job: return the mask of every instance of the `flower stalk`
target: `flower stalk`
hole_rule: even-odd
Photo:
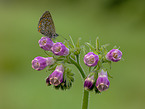
[[[77,62],[73,59],[70,57],[70,60],[72,63],[73,64],[76,66],[80,73],[84,81],[86,77],[86,75],[84,71],[79,62],[79,55],[76,55],[77,59],[76,57]],[[88,103],[89,99],[88,101],[89,97],[89,92],[84,89],[83,96],[82,109],[88,109]]]
[[[88,109],[89,97],[89,91],[86,91],[84,88],[83,98],[82,109]]]

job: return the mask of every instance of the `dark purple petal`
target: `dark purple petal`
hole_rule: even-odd
[[[85,80],[84,84],[84,88],[87,90],[92,90],[93,89],[94,79],[94,75],[91,76],[91,78],[89,74],[88,76]]]

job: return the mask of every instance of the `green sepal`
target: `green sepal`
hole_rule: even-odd
[[[69,35],[71,42],[72,43],[69,43],[71,47],[71,48],[75,48],[75,46],[71,36]]]
[[[53,54],[49,51],[44,50],[44,53],[49,57],[53,57]]]
[[[107,51],[106,47],[110,45],[108,44],[104,44],[106,45],[102,45],[100,48],[100,52],[101,52],[105,55],[106,55],[108,51]]]
[[[74,55],[79,55],[81,50],[80,48],[76,48],[74,51]]]
[[[57,60],[55,61],[62,61],[67,57],[63,56],[61,56],[53,58]]]
[[[59,89],[61,85],[57,85],[59,86],[54,86],[54,87],[57,91]]]
[[[109,77],[113,79],[113,76],[111,75],[109,75],[111,74],[107,72],[108,76]]]
[[[80,42],[81,38],[78,38],[78,40],[76,44],[76,48],[80,48]]]
[[[74,54],[70,55],[71,58],[75,60],[76,58]]]
[[[112,48],[114,49],[118,49],[121,48],[116,46],[116,45]]]
[[[68,89],[72,86],[72,82],[74,82],[74,76],[73,78],[74,74],[73,75],[72,70],[68,68],[65,68],[64,75],[64,84],[65,82],[64,86],[67,90]]]
[[[90,50],[94,52],[95,50],[96,52],[95,48],[89,43],[88,42],[84,43],[90,48]]]
[[[67,48],[74,48],[73,44],[68,40],[66,38],[64,44]]]
[[[99,37],[97,37],[96,40],[96,52],[99,52]]]
[[[97,94],[101,94],[101,93],[95,86],[95,93]]]
[[[69,46],[68,42],[65,41],[63,44],[68,48],[69,48]],[[68,40],[67,39],[67,41],[68,41]]]
[[[55,69],[57,65],[57,63],[52,64],[54,65],[48,66],[47,71],[50,71],[55,70]]]
[[[84,54],[87,54],[85,46],[82,46],[81,49],[82,49]]]

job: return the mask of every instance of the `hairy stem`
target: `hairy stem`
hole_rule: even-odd
[[[89,97],[89,92],[84,89],[83,101],[82,105],[82,109],[88,109],[88,105]]]
[[[84,80],[85,80],[86,76],[85,72],[84,71],[79,62],[79,56],[77,56],[77,63],[75,60],[70,57],[70,59],[71,63],[75,65],[80,72]],[[88,103],[89,99],[88,101],[89,97],[89,92],[84,89],[83,99],[82,108],[83,109],[88,109]]]
[[[76,55],[77,63],[80,64],[79,55]]]
[[[86,77],[85,73],[80,64],[78,64],[75,60],[70,57],[69,60],[70,58],[71,63],[75,65],[80,72],[84,80]]]

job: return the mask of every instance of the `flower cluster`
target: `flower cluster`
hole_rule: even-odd
[[[46,51],[49,57],[43,57],[39,56],[35,58],[32,61],[32,68],[39,71],[44,69],[44,68],[48,67],[48,71],[52,71],[52,72],[46,79],[46,83],[48,86],[52,85],[57,89],[59,88],[64,89],[68,89],[72,86],[72,82],[74,81],[73,77],[73,73],[71,71],[66,65],[66,63],[69,64],[73,64],[81,71],[83,71],[79,68],[81,68],[79,61],[80,61],[78,57],[79,57],[80,54],[82,49],[77,42],[76,47],[72,41],[72,45],[69,41],[68,45],[64,45],[62,42],[58,42],[54,43],[51,38],[46,37],[42,37],[38,42],[40,47],[41,48]],[[90,72],[86,78],[84,73],[82,76],[85,78],[84,85],[85,90],[91,91],[91,90],[95,89],[96,92],[99,93],[108,89],[110,84],[108,77],[108,73],[106,68],[103,67],[103,64],[108,62],[109,66],[111,62],[118,62],[122,57],[122,52],[118,49],[113,49],[109,51],[108,52],[105,46],[101,46],[101,48],[98,44],[98,40],[97,38],[96,48],[91,45],[92,44],[86,43],[89,45],[90,51],[84,55],[84,59],[83,60],[86,66],[87,65],[89,68],[89,72]],[[50,57],[50,51],[52,55]]]
[[[46,83],[48,86],[53,85],[54,85],[55,88],[57,88],[61,87],[61,89],[69,89],[71,87],[73,80],[73,73],[70,72],[72,71],[67,68],[65,69],[64,61],[69,54],[69,50],[62,42],[58,42],[54,43],[51,38],[46,37],[42,37],[38,42],[40,47],[41,48],[47,52],[50,53],[50,52],[54,54],[52,56],[48,55],[50,57],[43,57],[39,56],[34,58],[32,61],[32,68],[38,71],[42,70],[47,67],[48,67],[48,71],[52,71],[52,72],[46,79]],[[69,80],[69,82],[66,82],[66,80]],[[58,60],[61,59],[62,61]]]
[[[101,69],[94,70],[94,72],[89,73],[89,74],[85,80],[84,84],[84,88],[87,90],[91,90],[95,87],[96,90],[100,92],[107,90],[109,87],[110,83],[108,79],[107,71],[104,71],[106,70],[99,68]],[[98,60],[99,62],[99,56],[96,54],[92,52],[87,53],[84,57],[84,62],[88,67],[92,67],[96,66],[96,67],[100,67],[99,65],[97,66]],[[106,63],[107,61],[112,62],[110,61],[114,62],[118,62],[120,59],[121,61],[122,53],[120,50],[116,49],[113,49],[109,51],[105,56]],[[100,59],[100,62],[102,65],[104,61],[105,63],[104,59],[102,63],[102,59]],[[97,73],[94,73],[95,72]],[[98,78],[95,78],[96,77]]]

